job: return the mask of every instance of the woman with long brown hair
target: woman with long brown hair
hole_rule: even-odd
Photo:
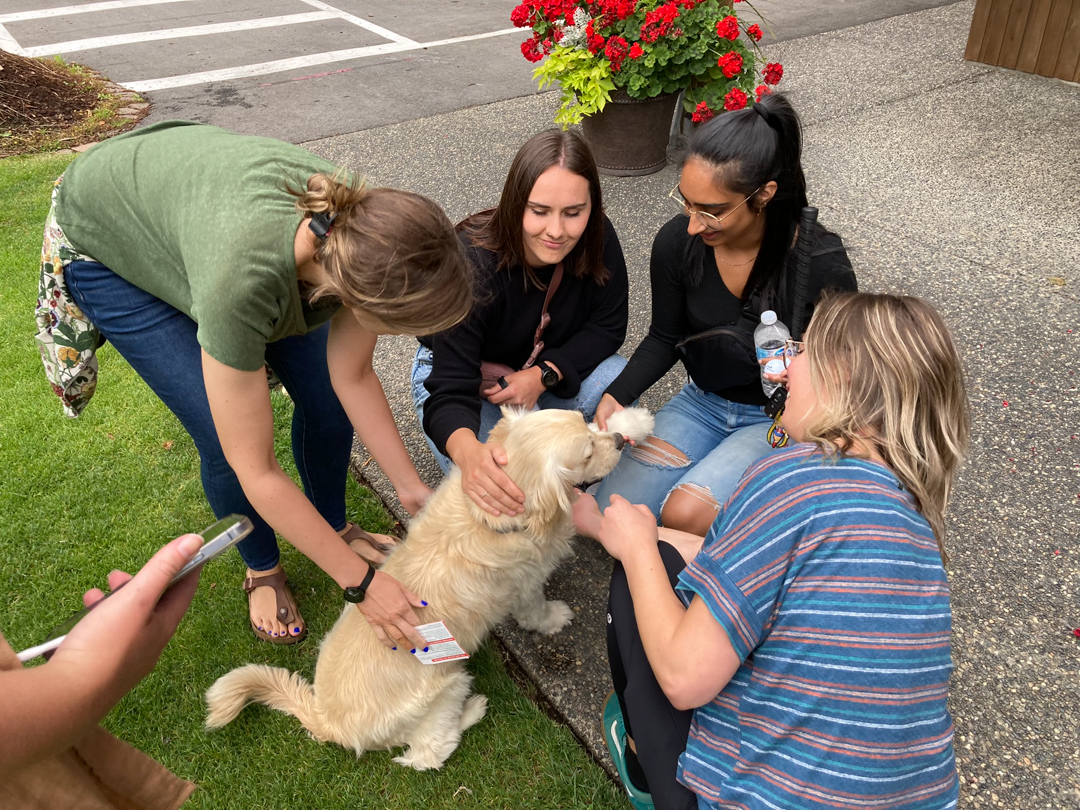
[[[468,258],[478,272],[478,302],[468,319],[454,328],[420,340],[412,373],[414,403],[430,446],[444,472],[452,462],[462,469],[463,487],[476,503],[494,514],[517,514],[523,495],[500,467],[506,461],[500,446],[484,441],[500,415],[500,406],[579,409],[590,421],[602,393],[626,363],[617,353],[625,337],[628,315],[628,284],[625,262],[615,229],[604,214],[596,162],[579,134],[550,128],[532,137],[517,151],[496,208],[471,216],[459,227]],[[484,378],[485,365],[501,364],[503,373]]]
[[[374,537],[346,521],[344,495],[353,428],[386,472],[406,509],[415,514],[429,495],[404,448],[371,361],[378,334],[421,334],[449,327],[466,316],[472,301],[472,274],[444,212],[426,197],[394,189],[370,188],[298,146],[186,122],[166,122],[110,139],[75,159],[56,186],[43,251],[42,293],[38,302],[39,339],[47,371],[71,416],[85,406],[97,377],[93,350],[101,338],[113,344],[179,419],[199,449],[203,488],[216,515],[247,514],[256,528],[238,547],[247,565],[250,621],[256,636],[277,643],[294,643],[307,632],[280,566],[275,530],[329,574],[366,616],[383,642],[421,641],[413,608],[421,600],[387,575],[374,572],[393,539]],[[293,399],[292,446],[304,491],[280,468],[274,454],[273,417],[265,367],[274,371]]]

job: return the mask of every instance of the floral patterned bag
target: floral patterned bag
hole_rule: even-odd
[[[62,175],[54,184],[51,205],[45,228],[41,259],[41,271],[35,317],[38,329],[35,337],[46,373],[53,390],[61,400],[65,415],[71,418],[77,417],[87,405],[96,388],[99,365],[94,353],[104,342],[102,335],[73,301],[64,277],[64,269],[74,260],[96,261],[90,257],[80,254],[68,245],[55,216],[57,194],[63,179]]]

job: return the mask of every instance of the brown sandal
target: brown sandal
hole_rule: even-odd
[[[275,592],[277,607],[277,617],[279,621],[287,625],[303,621],[299,614],[294,598],[287,584],[285,572],[280,570],[275,573],[259,577],[247,577],[243,584],[244,591],[250,595],[256,587],[271,587]],[[249,616],[249,620],[253,631],[257,637],[275,644],[292,645],[306,638],[307,628],[305,623],[299,634],[292,636],[288,635],[276,637],[258,627]]]
[[[377,538],[353,523],[348,523],[346,531],[341,535],[349,547],[359,556],[375,568],[381,567],[385,560],[378,561],[370,559],[363,551],[370,549],[388,556],[397,546],[397,542],[390,543],[380,542]]]

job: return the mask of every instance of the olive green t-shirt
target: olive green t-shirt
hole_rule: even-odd
[[[78,157],[66,170],[57,201],[57,220],[74,249],[97,260],[126,280],[190,316],[198,324],[197,341],[214,359],[239,370],[254,371],[263,365],[266,344],[288,336],[302,334],[329,319],[336,307],[308,308],[300,297],[294,251],[294,237],[302,218],[287,187],[302,189],[311,175],[320,172],[334,173],[336,166],[296,146],[268,138],[238,135],[213,126],[180,121],[163,122],[109,139]]]

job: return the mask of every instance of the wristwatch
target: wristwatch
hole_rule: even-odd
[[[344,599],[348,602],[355,603],[359,603],[363,601],[366,595],[366,590],[369,587],[375,573],[375,568],[369,565],[369,569],[359,586],[356,586],[344,588]]]
[[[546,390],[554,387],[558,384],[559,380],[558,372],[546,361],[541,360],[537,365],[541,370],[541,381]]]

